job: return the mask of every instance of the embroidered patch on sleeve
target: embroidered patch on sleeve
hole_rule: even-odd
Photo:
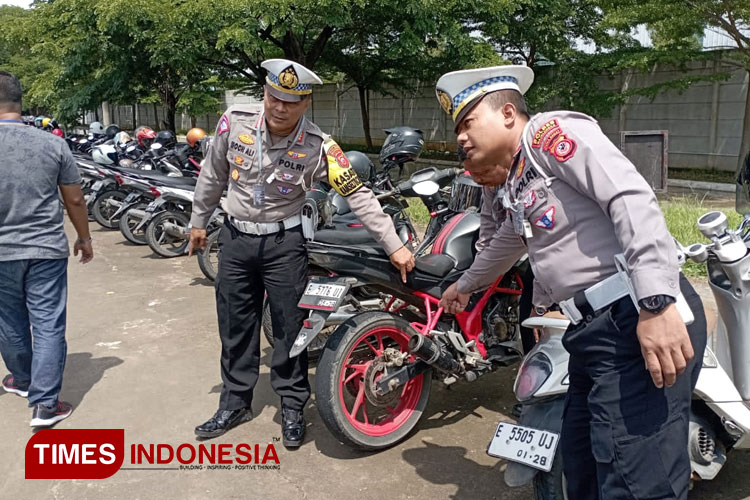
[[[220,135],[229,131],[230,130],[228,117],[226,115],[222,115],[222,117],[219,122],[217,129],[217,135]]]
[[[555,142],[551,151],[553,156],[560,162],[564,162],[573,157],[576,151],[577,147],[575,140],[567,137],[563,134]]]
[[[559,128],[558,120],[554,119],[547,122],[540,127],[535,133],[532,141],[532,145],[534,148],[538,148],[542,147],[542,143],[545,136],[551,131]]]
[[[553,206],[548,209],[535,221],[534,226],[544,229],[553,229],[555,222],[555,207]]]
[[[356,172],[350,165],[348,160],[339,146],[333,140],[329,139],[323,144],[323,148],[327,161],[329,184],[342,196],[347,197],[363,187],[363,185]]]

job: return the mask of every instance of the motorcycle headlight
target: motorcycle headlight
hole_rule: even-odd
[[[514,391],[518,400],[524,402],[532,398],[539,389],[546,381],[552,373],[553,366],[548,356],[544,353],[538,352],[524,360],[520,368],[515,384]]]

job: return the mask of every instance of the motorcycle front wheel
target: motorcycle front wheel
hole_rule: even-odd
[[[366,450],[378,450],[390,447],[405,439],[418,423],[428,403],[432,380],[429,370],[408,381],[385,395],[379,395],[374,392],[375,383],[387,373],[387,356],[395,351],[408,352],[408,342],[411,335],[416,334],[405,319],[385,312],[365,312],[349,319],[340,325],[328,340],[318,365],[316,376],[316,404],[322,420],[333,435],[342,442],[353,447]]]

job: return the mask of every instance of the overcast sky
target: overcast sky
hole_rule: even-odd
[[[30,0],[0,0],[0,5],[11,5],[18,6],[26,8],[31,6],[32,1]]]

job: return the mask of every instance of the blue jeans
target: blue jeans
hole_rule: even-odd
[[[29,406],[44,404],[48,406],[56,404],[62,383],[67,347],[65,338],[67,290],[67,259],[28,259],[11,261],[0,261],[0,353],[16,384],[23,389],[28,388]]]

